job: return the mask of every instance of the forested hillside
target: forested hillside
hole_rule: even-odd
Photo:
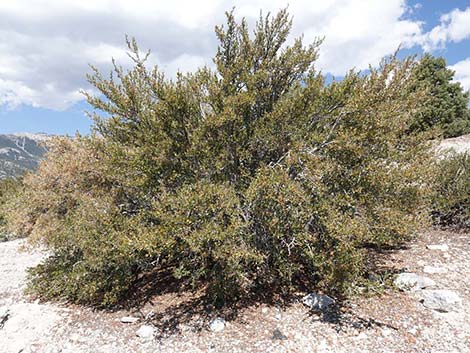
[[[41,143],[50,137],[45,134],[16,134],[0,135],[0,179],[14,176],[18,176],[22,174],[27,170],[36,169],[40,159],[45,153],[45,148]]]

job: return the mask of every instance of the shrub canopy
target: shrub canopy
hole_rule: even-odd
[[[101,95],[85,94],[93,107],[94,133],[89,137],[59,138],[52,141],[48,155],[37,172],[26,177],[24,194],[12,204],[11,229],[48,245],[52,255],[31,273],[32,288],[45,297],[64,297],[77,302],[111,305],[120,300],[144,274],[155,273],[153,285],[159,287],[158,272],[171,271],[173,277],[206,289],[209,296],[217,302],[261,288],[288,289],[303,284],[324,288],[333,293],[345,292],[364,273],[368,257],[364,247],[393,245],[409,237],[425,222],[430,180],[430,155],[425,133],[409,133],[414,115],[426,99],[425,91],[413,88],[412,74],[417,64],[410,58],[400,61],[392,56],[366,74],[351,71],[341,80],[327,84],[315,67],[320,41],[304,46],[301,37],[286,45],[291,23],[286,10],[274,16],[261,17],[251,35],[245,21],[237,22],[232,12],[227,14],[227,24],[215,29],[220,44],[214,59],[215,69],[204,67],[191,74],[178,74],[175,79],[168,79],[156,68],[149,68],[135,41],[127,41],[135,66],[127,71],[116,64],[110,77],[104,77],[96,68],[88,78]]]

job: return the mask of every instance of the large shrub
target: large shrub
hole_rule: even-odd
[[[163,285],[158,274],[170,271],[175,280],[207,288],[208,296],[217,301],[263,288],[289,289],[301,284],[322,287],[334,294],[347,290],[364,270],[365,246],[392,246],[412,235],[426,220],[431,162],[425,135],[419,132],[409,134],[414,115],[426,98],[421,90],[411,90],[411,75],[416,64],[410,59],[399,61],[393,56],[366,74],[351,71],[343,80],[326,85],[322,76],[314,67],[320,41],[304,47],[300,38],[286,46],[291,23],[286,12],[282,10],[276,17],[260,18],[251,36],[245,21],[236,22],[232,13],[227,14],[227,25],[215,29],[220,45],[214,59],[215,69],[206,68],[169,80],[156,68],[148,69],[134,41],[128,42],[135,65],[129,72],[116,65],[110,79],[96,70],[88,79],[101,93],[98,97],[87,93],[88,102],[94,107],[94,133],[87,138],[57,139],[51,142],[48,155],[37,172],[26,177],[24,194],[18,200],[10,224],[15,231],[33,235],[32,239],[46,244],[53,255],[32,271],[32,288],[45,297],[64,297],[75,301],[106,305],[115,304],[144,275],[152,274],[154,287]]]

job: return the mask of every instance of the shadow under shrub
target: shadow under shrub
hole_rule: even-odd
[[[264,289],[276,287],[286,291],[303,286],[320,288],[333,294],[345,293],[363,273],[368,259],[364,247],[373,244],[378,248],[403,242],[426,223],[432,175],[427,133],[408,134],[416,110],[427,101],[425,92],[410,90],[412,69],[416,64],[411,58],[400,61],[392,56],[366,74],[350,71],[342,81],[327,84],[314,67],[320,41],[305,47],[299,38],[289,47],[285,43],[292,23],[285,10],[273,17],[261,18],[250,37],[245,20],[237,24],[232,13],[228,13],[226,25],[215,29],[220,44],[214,60],[216,69],[203,68],[192,74],[178,74],[174,80],[167,80],[157,68],[149,69],[134,40],[127,42],[135,65],[129,72],[116,65],[110,79],[95,70],[88,80],[102,93],[99,97],[87,94],[88,102],[93,106],[94,132],[89,137],[61,138],[51,141],[48,154],[36,173],[25,177],[23,193],[12,204],[8,225],[16,234],[29,234],[32,242],[45,244],[51,255],[44,263],[31,271],[31,290],[42,296],[104,306],[114,305],[127,295],[143,274],[151,271],[170,270],[176,282],[206,288],[209,298],[219,303]],[[155,286],[165,285],[156,279]]]

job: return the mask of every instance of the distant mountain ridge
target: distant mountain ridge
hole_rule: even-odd
[[[38,165],[46,150],[42,143],[52,136],[42,133],[35,134],[29,133],[16,133],[14,134],[0,134],[0,179],[19,176],[23,174],[25,171],[35,169]]]

